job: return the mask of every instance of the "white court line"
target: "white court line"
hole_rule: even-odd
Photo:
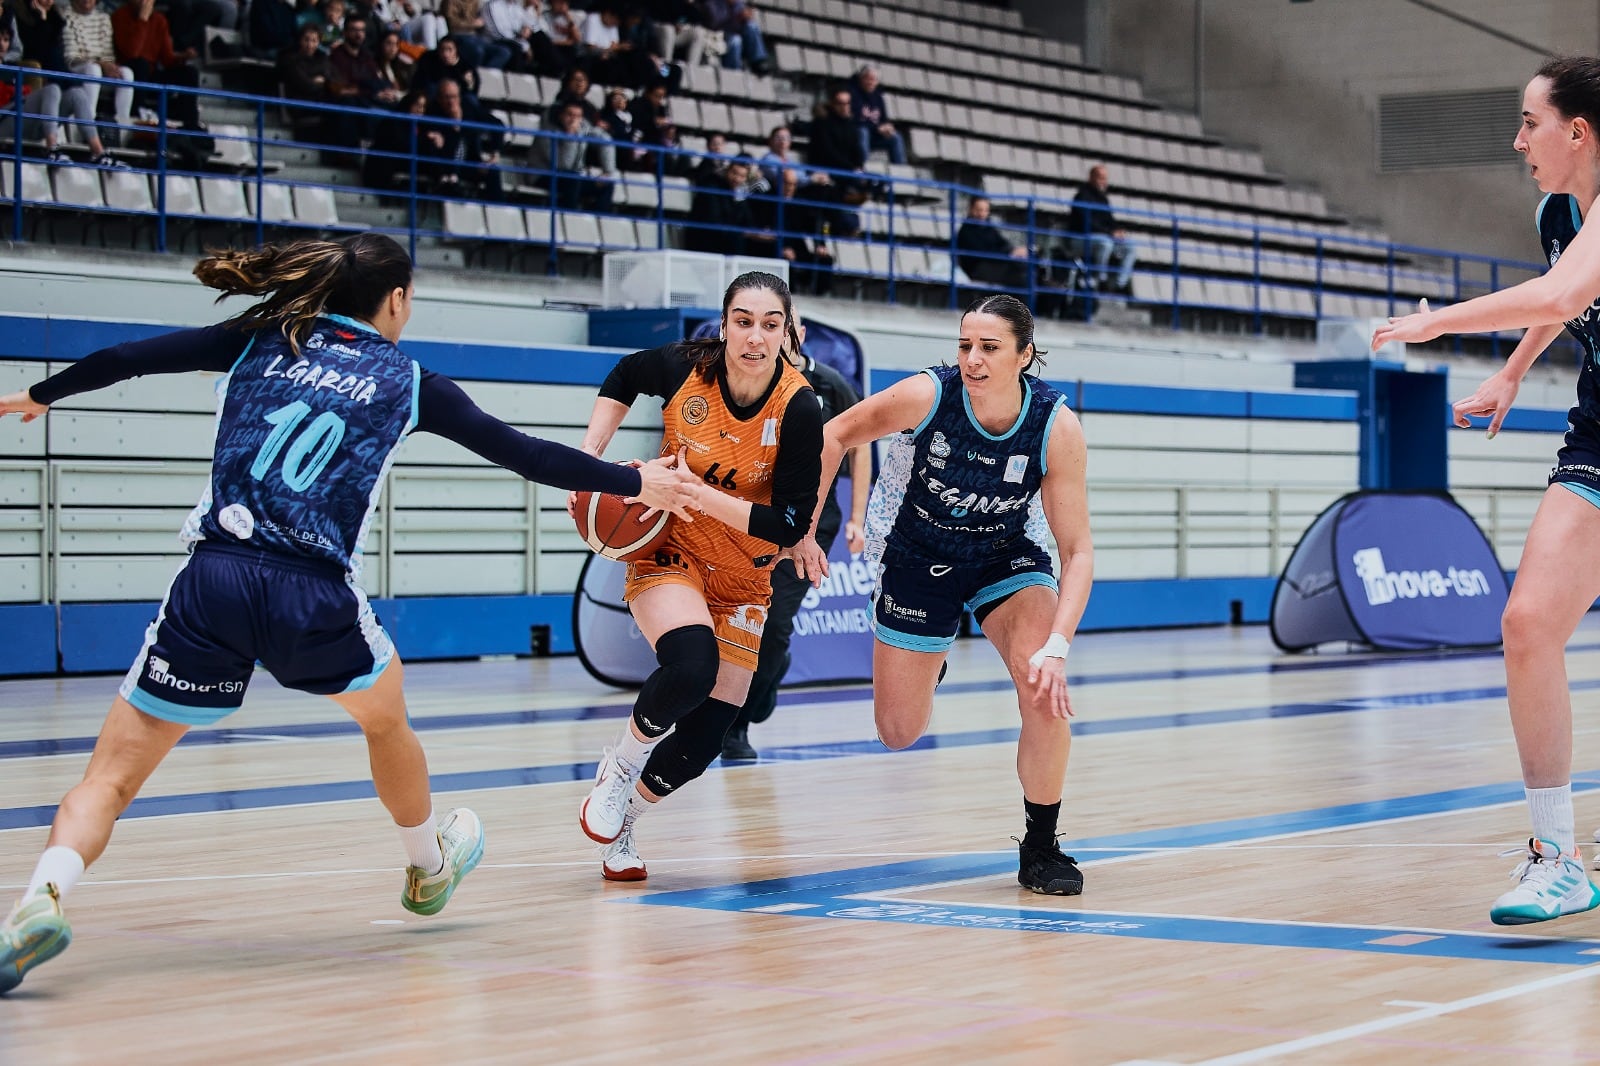
[[[1188,1066],[1244,1066],[1331,1045],[1359,1039],[1378,1033],[1490,1004],[1600,977],[1600,966],[1589,966],[1580,969],[1441,1004],[1433,1005],[1404,1014],[1378,1019],[1242,1052],[1210,1059]]]

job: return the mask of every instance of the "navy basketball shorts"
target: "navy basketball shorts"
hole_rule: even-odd
[[[257,660],[286,688],[327,696],[370,688],[395,654],[393,646],[362,593],[336,566],[201,541],[172,582],[157,617],[147,631],[144,647],[118,690],[135,708],[160,719],[193,726],[215,723],[240,708]]]
[[[1568,441],[1558,454],[1557,463],[1550,476],[1550,484],[1558,484],[1600,508],[1600,449],[1584,441],[1573,441],[1570,433]]]
[[[949,650],[956,638],[964,610],[971,610],[980,623],[986,615],[1023,587],[1038,585],[1056,591],[1058,587],[1049,553],[1029,540],[1020,543],[1015,555],[972,566],[918,563],[883,563],[873,601],[876,638],[891,647],[938,654]]]

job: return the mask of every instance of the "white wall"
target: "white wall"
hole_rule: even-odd
[[[1185,107],[1194,105],[1194,4],[1204,4],[1203,122],[1206,131],[1242,145],[1260,146],[1269,169],[1324,191],[1332,208],[1356,219],[1377,219],[1397,241],[1526,259],[1537,258],[1530,218],[1538,194],[1510,147],[1519,116],[1505,115],[1506,162],[1502,165],[1379,175],[1376,166],[1375,118],[1379,96],[1398,93],[1523,87],[1542,60],[1539,55],[1402,0],[1100,0],[1107,28],[1109,69],[1140,78],[1149,97]],[[1600,5],[1587,0],[1441,0],[1452,11],[1554,52],[1594,53],[1600,46]]]

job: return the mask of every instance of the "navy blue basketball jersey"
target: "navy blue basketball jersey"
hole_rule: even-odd
[[[966,566],[1017,554],[1026,539],[1043,548],[1049,537],[1036,496],[1047,469],[1046,452],[1051,428],[1064,400],[1059,392],[1034,376],[1022,377],[1023,404],[1016,422],[1003,435],[991,435],[977,423],[957,366],[924,369],[936,386],[935,404],[921,424],[893,440],[868,507],[869,555],[890,560]]]
[[[1597,297],[1577,318],[1565,322],[1567,330],[1584,347],[1585,355],[1577,384],[1577,405],[1568,413],[1572,429],[1568,436],[1569,443],[1577,443],[1572,439],[1576,434],[1592,447],[1600,447],[1600,376],[1600,300],[1600,293]],[[1540,203],[1536,215],[1542,251],[1553,267],[1573,240],[1582,224],[1574,197],[1564,194],[1548,194]]]
[[[297,355],[280,332],[260,330],[221,384],[212,477],[206,493],[186,523],[181,539],[240,544],[335,564],[353,574],[359,571],[362,546],[382,482],[401,442],[416,425],[421,371],[417,363],[369,326],[341,315],[320,317]]]

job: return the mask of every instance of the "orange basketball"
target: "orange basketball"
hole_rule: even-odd
[[[578,532],[591,550],[607,558],[623,561],[634,561],[650,557],[668,538],[671,515],[663,510],[642,523],[639,519],[649,508],[641,503],[627,504],[621,496],[589,491],[576,493],[574,515]]]

